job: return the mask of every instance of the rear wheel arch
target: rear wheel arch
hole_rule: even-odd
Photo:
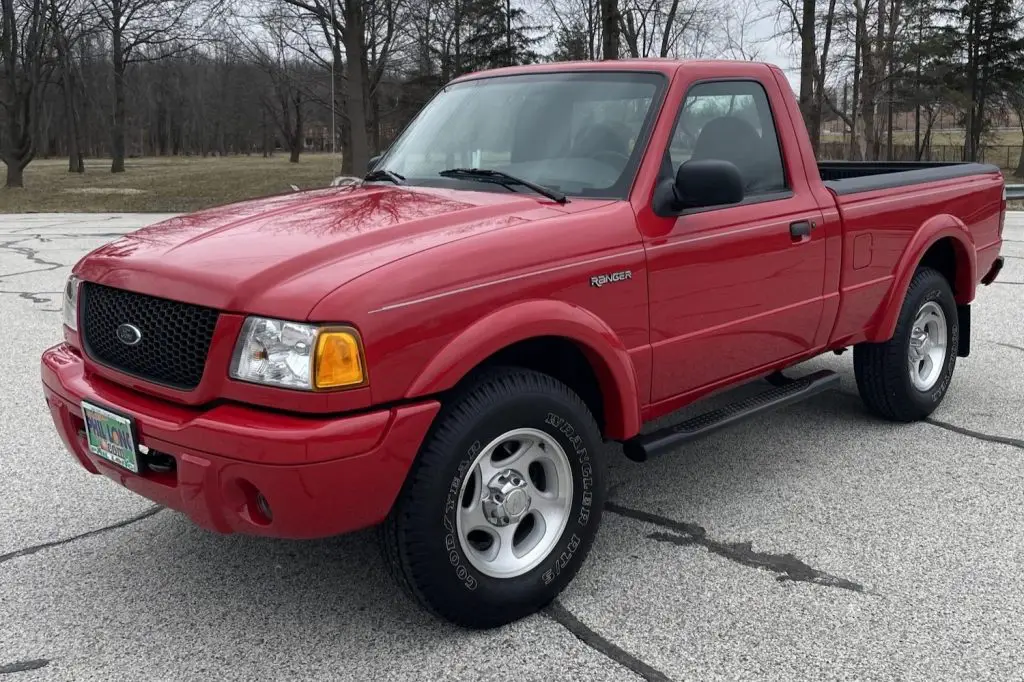
[[[891,339],[895,331],[899,314],[913,278],[921,267],[929,267],[943,275],[950,284],[957,304],[964,305],[974,300],[976,287],[976,249],[969,231],[962,221],[951,215],[939,215],[926,222],[914,236],[904,253],[887,297],[880,309],[880,318],[866,338],[871,342],[881,342]]]
[[[603,321],[584,309],[563,302],[545,300],[519,303],[489,314],[461,332],[436,354],[410,386],[405,395],[409,399],[446,392],[473,379],[480,372],[494,366],[517,366],[545,373],[565,384],[582,398],[597,419],[604,437],[617,440],[626,439],[639,432],[641,426],[639,396],[636,374],[628,353],[617,336]]]

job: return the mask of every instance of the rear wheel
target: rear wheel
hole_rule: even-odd
[[[546,374],[515,368],[490,370],[453,398],[438,418],[438,424],[426,440],[394,509],[381,528],[383,551],[394,576],[419,603],[438,616],[463,626],[480,628],[504,625],[543,608],[569,583],[585,559],[598,528],[606,485],[599,450],[602,443],[598,426],[583,401],[567,387]]]
[[[871,412],[888,419],[908,422],[922,419],[932,413],[941,402],[949,386],[955,366],[959,337],[959,329],[956,304],[949,282],[936,270],[921,266],[912,278],[892,339],[882,343],[862,343],[854,347],[854,366],[858,388],[863,401]]]

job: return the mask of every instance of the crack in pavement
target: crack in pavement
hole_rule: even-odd
[[[33,303],[48,303],[53,302],[48,296],[62,296],[63,292],[59,291],[55,292],[43,291],[18,291],[0,290],[0,295],[16,295],[20,298],[27,300]],[[44,308],[40,310],[51,312],[61,312],[60,308],[54,309]]]
[[[915,422],[938,427],[958,434],[989,442],[1006,445],[1017,448],[1024,449],[1024,440],[993,434],[989,434],[946,422],[931,417],[927,417],[922,420]],[[833,389],[834,392],[860,401],[860,395],[840,389]],[[1020,350],[1024,349],[1011,345],[998,342],[992,342],[998,345],[1003,345]]]
[[[790,581],[804,582],[843,589],[860,593],[871,593],[865,587],[857,583],[811,567],[791,553],[775,554],[753,551],[751,542],[727,543],[710,538],[704,528],[696,524],[681,522],[644,511],[625,507],[608,501],[604,508],[608,511],[619,515],[655,525],[672,531],[672,533],[656,532],[647,535],[649,539],[684,546],[698,545],[719,556],[748,567],[764,569],[777,574],[776,580],[780,582]]]
[[[118,237],[125,236],[126,232],[79,233],[72,233],[45,232],[41,233],[0,233],[0,236],[23,236],[27,238],[49,241],[55,238],[80,239],[95,237]]]
[[[120,220],[122,216],[116,215],[110,215],[103,217],[89,215],[80,219],[75,217],[75,214],[60,214],[60,218],[56,217],[52,220],[46,219],[40,224],[32,224],[10,230],[10,233],[22,233],[28,230],[36,229],[59,228],[66,228],[78,224],[82,221],[90,223],[112,221]]]
[[[993,342],[997,345],[1016,350],[1024,352],[1024,347],[1018,346],[1011,344],[1000,342]]]
[[[594,631],[583,623],[563,605],[557,598],[545,610],[546,615],[562,626],[583,643],[636,674],[649,682],[665,682],[671,679],[660,671],[629,653]]]
[[[31,262],[44,267],[10,273],[0,273],[0,283],[8,278],[28,274],[52,271],[65,266],[61,263],[52,262],[39,257],[40,250],[24,246],[16,246],[21,242],[33,238],[44,243],[49,242],[46,238],[35,236],[28,236],[19,239],[0,242],[0,251],[12,252],[25,257]],[[0,290],[0,295],[15,295],[34,304],[42,304],[54,302],[47,296],[60,296],[64,292],[32,291],[20,291]],[[60,309],[43,308],[42,310],[49,312],[60,312]]]
[[[36,670],[44,667],[51,662],[47,659],[33,659],[29,660],[17,661],[12,663],[0,665],[0,675],[27,671]]]
[[[6,278],[28,274],[52,271],[65,266],[61,263],[53,262],[45,260],[39,257],[40,250],[15,245],[32,238],[27,237],[20,239],[12,240],[4,242],[0,242],[0,251],[9,251],[25,257],[31,262],[44,267],[11,273],[0,273],[0,281],[4,281]]]
[[[923,422],[962,435],[993,443],[1003,444],[1020,449],[1024,449],[1024,440],[1008,437],[984,433],[938,420],[928,416]]]
[[[164,506],[156,505],[141,513],[116,523],[66,538],[28,547],[5,554],[0,555],[0,564],[4,563],[13,559],[33,554],[46,549],[64,545],[83,539],[127,526],[150,517],[163,510]]]

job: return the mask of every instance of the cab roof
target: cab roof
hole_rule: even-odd
[[[649,72],[661,73],[668,76],[683,66],[691,66],[695,67],[726,64],[742,64],[751,67],[752,71],[758,71],[766,67],[773,68],[769,63],[738,60],[683,60],[667,58],[646,58],[640,59],[628,58],[615,60],[554,62],[519,66],[505,67],[479,71],[463,75],[451,80],[450,83],[494,77],[535,73],[556,73],[592,71]]]

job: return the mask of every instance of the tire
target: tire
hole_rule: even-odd
[[[886,419],[903,422],[911,422],[924,419],[936,409],[947,392],[955,366],[960,333],[955,299],[950,285],[943,275],[930,267],[919,267],[911,281],[891,339],[882,343],[862,343],[854,346],[854,368],[859,393],[869,411]],[[915,326],[924,319],[928,337],[925,347],[921,345],[921,334],[914,335]],[[929,348],[927,359],[910,358],[912,341],[916,348]],[[942,361],[937,361],[930,344],[944,342]],[[917,362],[918,372],[915,379],[911,361]]]
[[[463,627],[482,629],[505,625],[544,608],[567,586],[587,557],[599,525],[606,492],[606,480],[600,450],[603,442],[597,423],[583,401],[566,386],[548,375],[519,368],[499,368],[482,374],[446,404],[425,441],[391,513],[379,529],[384,558],[397,582],[424,608],[439,617]],[[518,557],[513,553],[533,544],[533,550]],[[521,512],[525,499],[517,488],[531,496],[528,506]],[[504,453],[514,450],[524,453],[503,459]],[[535,456],[538,464],[527,467],[524,463]],[[493,472],[513,470],[512,476]]]

